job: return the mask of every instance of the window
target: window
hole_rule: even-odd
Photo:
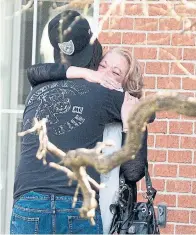
[[[1,193],[0,197],[1,201],[1,214],[0,218],[1,226],[1,233],[9,233],[9,227],[10,215],[12,207],[12,203],[13,187],[15,171],[19,161],[20,145],[20,138],[16,135],[21,129],[23,112],[26,98],[31,88],[27,79],[26,70],[31,64],[51,61],[53,56],[52,50],[47,50],[47,52],[51,52],[46,56],[45,54],[46,48],[43,47],[47,44],[47,22],[55,16],[64,10],[67,5],[64,0],[59,0],[55,1],[49,0],[34,0],[34,4],[28,9],[21,12],[21,3],[26,4],[28,0],[17,0],[13,1],[9,0],[1,0],[1,11],[0,20],[2,34],[0,46],[1,54],[1,73],[2,77],[1,86],[1,96],[2,94],[1,105],[0,127],[1,133],[1,176],[0,187]],[[91,25],[97,28],[99,1],[95,0],[88,10],[87,15]],[[78,8],[77,10],[81,12]]]

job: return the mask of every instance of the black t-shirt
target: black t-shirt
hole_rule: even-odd
[[[81,148],[93,148],[98,141],[102,141],[102,137],[105,124],[112,122],[121,122],[121,108],[124,98],[124,94],[114,90],[110,90],[97,84],[91,83],[81,79],[68,80],[52,82],[46,82],[34,87],[27,99],[23,119],[23,131],[32,127],[32,123],[34,116],[39,119],[48,118],[47,127],[47,132],[50,141],[63,151],[67,151],[71,149]],[[39,146],[39,141],[38,136],[33,133],[24,136],[22,139],[21,158],[16,174],[14,188],[14,198],[15,200],[24,193],[31,191],[35,191],[45,193],[50,193],[62,195],[74,195],[76,182],[73,182],[71,186],[68,186],[68,179],[65,173],[49,167],[48,165],[44,166],[42,162],[35,157]],[[88,174],[94,179],[99,182],[99,174],[92,168],[88,166]],[[51,154],[47,154],[47,162],[57,162],[60,160]]]

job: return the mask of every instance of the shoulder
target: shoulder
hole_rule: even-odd
[[[118,105],[122,106],[124,99],[125,93],[120,91],[112,90],[107,89],[107,93],[108,101],[111,102],[115,104],[120,104]]]

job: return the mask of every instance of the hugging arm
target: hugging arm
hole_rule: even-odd
[[[51,63],[47,63],[43,64],[36,64],[32,66],[31,66],[27,69],[27,73],[28,79],[32,87],[45,82],[61,80],[66,79],[66,73],[69,67],[69,66],[65,64]]]
[[[28,79],[32,87],[33,87],[40,84],[45,82],[62,80],[78,78],[82,78],[90,82],[92,82],[99,83],[100,79],[98,76],[97,72],[89,69],[66,65],[68,64],[52,63],[46,63],[44,64],[38,64],[31,66],[27,69],[27,73]]]

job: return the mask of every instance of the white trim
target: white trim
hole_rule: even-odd
[[[15,149],[16,143],[16,137],[17,136],[12,133],[16,133],[17,127],[17,114],[12,114],[9,118],[8,127],[9,125],[7,140],[8,138],[8,143],[9,145],[7,151],[8,156],[7,161],[7,175],[6,173],[7,178],[6,183],[7,183],[6,192],[6,200],[5,205],[6,203],[5,224],[5,232],[9,234],[9,228],[12,208],[13,196],[13,189],[15,173],[15,168],[16,160],[15,162],[16,147]],[[20,52],[20,47],[21,25],[21,14],[17,14],[19,15],[14,15],[13,20],[13,36],[14,40],[12,42],[12,49],[11,72],[11,90],[10,107],[14,109],[17,108],[18,104],[18,100],[16,97],[18,93],[19,72]],[[14,12],[20,9],[21,9],[21,0],[16,0],[14,6]]]
[[[23,114],[24,110],[10,109],[1,109],[1,113],[6,114]]]
[[[32,65],[36,63],[36,50],[37,34],[37,18],[38,4],[38,0],[34,0],[34,7],[33,22],[33,32],[32,47]]]

